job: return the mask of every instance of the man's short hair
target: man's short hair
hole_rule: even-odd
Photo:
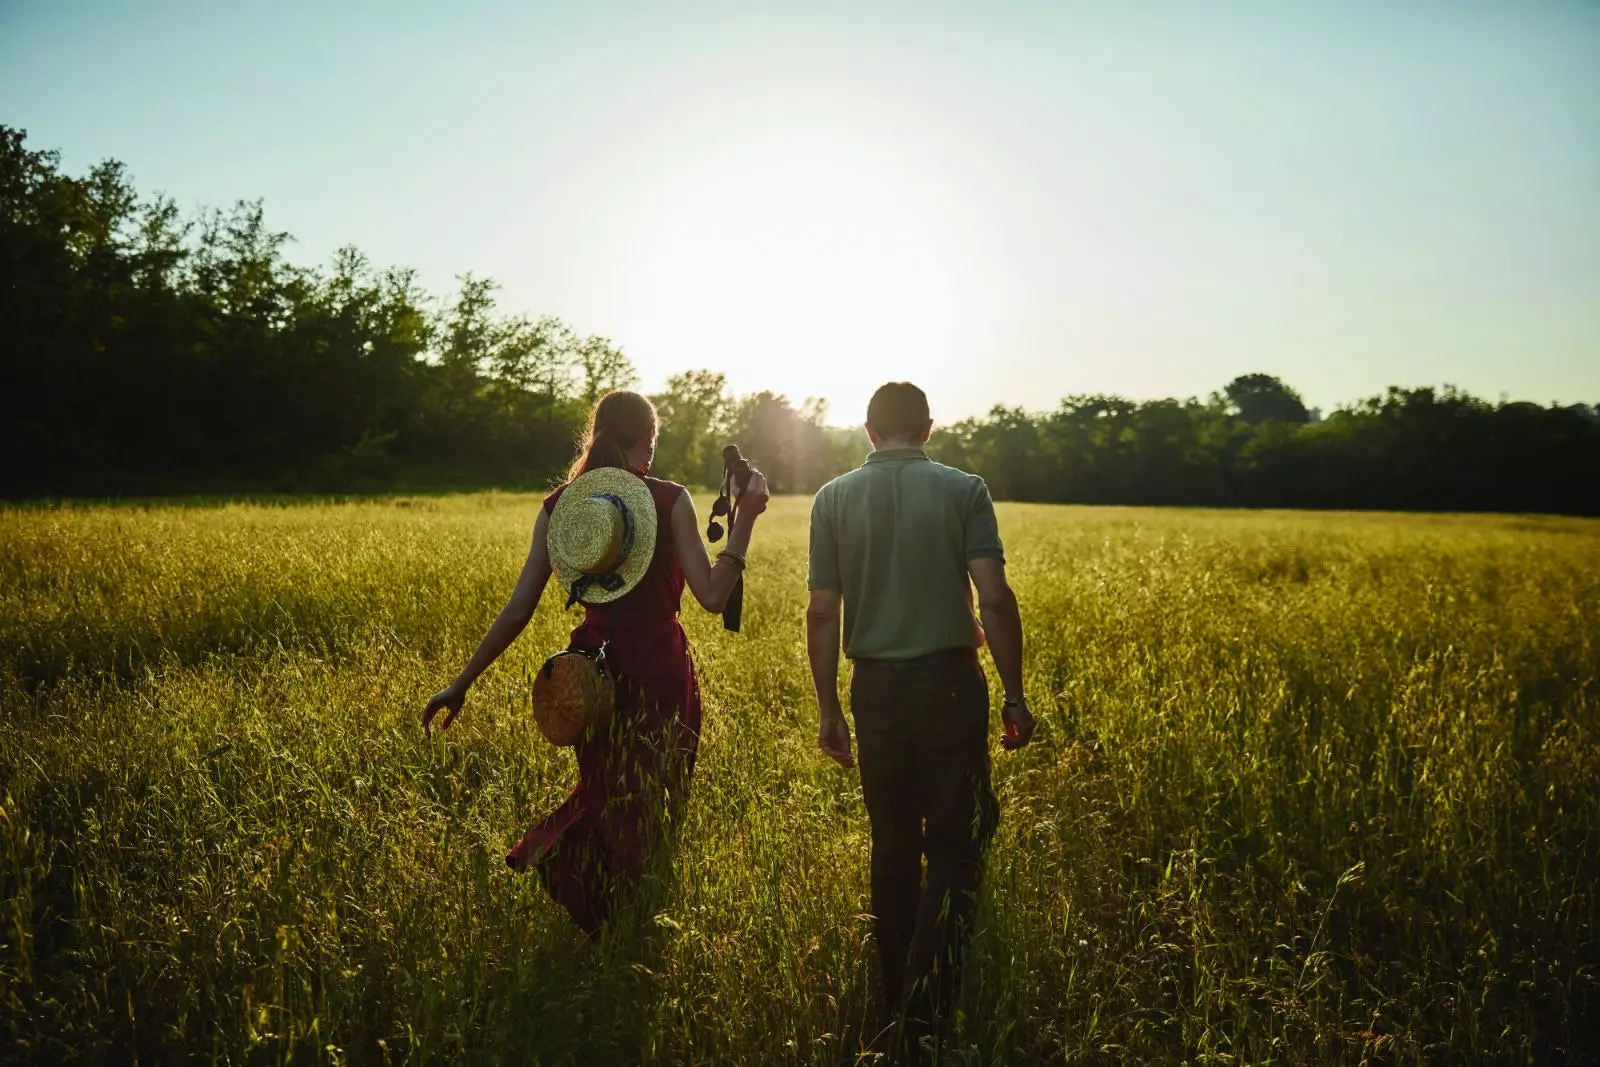
[[[903,381],[886,383],[876,390],[869,402],[866,425],[878,438],[900,438],[919,439],[925,431],[930,418],[928,403],[925,393],[913,383]]]

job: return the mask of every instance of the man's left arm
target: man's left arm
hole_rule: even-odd
[[[1006,728],[1001,744],[1008,750],[1024,747],[1031,740],[1036,724],[1023,691],[1023,631],[1016,598],[1006,577],[1003,548],[990,494],[981,479],[974,479],[965,535],[968,572],[976,588],[981,624],[1003,686],[1005,700],[1002,710],[1002,720]]]

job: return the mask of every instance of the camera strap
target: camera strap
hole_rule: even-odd
[[[723,477],[719,495],[712,508],[712,514],[707,527],[707,537],[714,544],[723,537],[723,527],[718,523],[717,519],[725,516],[729,532],[733,529],[737,516],[738,502],[733,496],[734,480],[733,466],[725,449]],[[736,581],[721,614],[725,630],[739,632],[742,619],[743,587],[743,574]],[[733,449],[734,457],[738,456],[737,450]]]
[[[742,619],[743,585],[743,576],[741,572],[727,600],[722,615],[724,629],[731,632],[739,632]],[[723,497],[729,500],[728,513],[728,530],[733,530],[737,518],[738,500],[732,497],[733,481],[733,471],[731,465],[725,463],[724,478],[722,493]]]
[[[744,581],[742,573],[737,580],[726,602],[722,615],[722,619],[725,630],[739,633],[741,624]]]

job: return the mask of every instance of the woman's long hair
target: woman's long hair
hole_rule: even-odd
[[[596,403],[568,474],[569,481],[590,470],[608,467],[628,469],[626,453],[641,441],[654,439],[658,424],[656,409],[649,399],[637,392],[619,390],[606,393]]]

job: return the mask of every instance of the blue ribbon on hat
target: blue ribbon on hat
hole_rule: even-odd
[[[594,493],[589,495],[589,499],[602,499],[612,504],[622,514],[624,529],[617,560],[612,570],[601,574],[582,574],[572,585],[566,605],[567,610],[580,601],[583,595],[591,589],[597,588],[610,593],[625,585],[624,577],[615,570],[630,557],[635,538],[635,524],[630,510],[619,495],[608,493]]]

